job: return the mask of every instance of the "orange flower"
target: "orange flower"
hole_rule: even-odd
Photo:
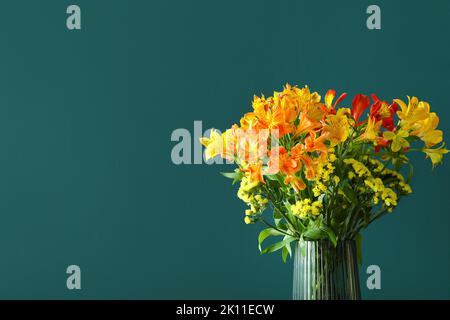
[[[281,137],[296,130],[293,124],[297,116],[297,108],[295,104],[288,95],[285,96],[281,93],[276,93],[275,97],[266,99],[263,97],[260,98],[255,96],[252,104],[254,111],[246,114],[244,116],[241,120],[241,128],[246,129],[256,129],[258,130],[263,129],[278,130],[280,138]]]
[[[312,120],[313,119],[309,118],[305,112],[302,112],[299,119],[299,122],[295,131],[295,135],[298,136],[307,132],[318,129],[322,126],[320,122]]]
[[[269,135],[269,130],[265,129],[260,130],[252,129],[242,130],[244,129],[237,129],[236,132],[236,139],[237,143],[236,152],[238,158],[242,161],[249,163],[253,163],[257,162],[267,155],[267,143]]]
[[[278,131],[280,137],[292,132],[296,129],[293,123],[296,117],[296,113],[295,113],[294,109],[285,109],[277,107],[272,108],[272,112],[269,124],[269,129]]]
[[[250,113],[246,113],[241,119],[240,122],[241,128],[245,130],[250,129],[259,129],[260,122],[258,118],[254,112],[248,112]]]
[[[293,175],[301,169],[301,162],[297,161],[289,156],[285,148],[281,146],[273,149],[269,152],[268,171],[271,174],[277,174],[279,171],[287,175]]]
[[[290,175],[285,178],[284,183],[288,185],[289,183],[296,193],[297,193],[300,191],[305,189],[306,187],[306,185],[302,179],[294,175]]]
[[[299,144],[293,147],[291,151],[291,158],[304,165],[306,169],[306,178],[310,180],[316,176],[316,165],[314,161],[308,154],[308,148],[310,148],[309,150],[322,152],[314,146],[310,142],[309,146]],[[323,142],[318,142],[317,148],[323,149],[320,145]],[[324,146],[326,149],[325,145]]]
[[[316,139],[316,133],[311,131],[307,138],[306,136],[305,143],[305,150],[308,152],[314,152],[316,151],[320,153],[327,153],[328,151],[328,147],[323,143],[326,139],[327,135],[323,133],[318,137]]]
[[[256,182],[260,183],[265,184],[265,182],[262,173],[262,162],[261,162],[256,163],[247,165],[245,169],[243,170],[245,174],[249,179],[250,184],[251,183]]]

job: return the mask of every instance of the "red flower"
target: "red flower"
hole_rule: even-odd
[[[387,147],[389,145],[390,141],[381,136],[376,139],[376,142],[374,150],[375,152],[379,152],[382,147]]]
[[[398,105],[394,102],[389,106],[386,101],[379,100],[377,96],[373,94],[372,98],[374,102],[370,110],[370,117],[374,118],[377,122],[381,120],[383,127],[390,131],[394,130],[395,125],[393,117],[395,113],[396,113],[398,109]]]
[[[370,104],[370,98],[367,96],[361,94],[357,94],[359,95],[356,95],[352,102],[352,105],[351,114],[355,120],[357,124],[360,124],[359,119],[360,117],[364,112]]]

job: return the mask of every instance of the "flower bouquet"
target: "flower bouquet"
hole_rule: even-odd
[[[329,90],[322,101],[321,96],[307,87],[302,88],[286,85],[281,92],[276,92],[270,97],[254,97],[251,110],[240,119],[240,123],[221,133],[212,128],[209,137],[202,137],[200,142],[205,146],[205,156],[207,160],[217,156],[237,165],[235,171],[221,174],[241,184],[236,195],[248,205],[244,220],[246,224],[261,223],[268,227],[261,231],[258,238],[261,253],[270,253],[280,250],[283,261],[289,256],[294,255],[294,299],[360,299],[357,258],[360,251],[360,232],[374,221],[393,211],[402,197],[412,193],[409,183],[413,174],[413,167],[408,157],[409,152],[422,151],[431,161],[433,167],[440,163],[444,154],[448,152],[443,142],[443,132],[437,129],[439,119],[436,113],[430,111],[430,104],[413,97],[406,102],[395,98],[391,104],[374,95],[370,97],[359,94],[352,99],[351,108],[341,107],[347,95],[343,94],[336,98],[335,90]],[[262,249],[263,241],[274,236],[280,240]]]

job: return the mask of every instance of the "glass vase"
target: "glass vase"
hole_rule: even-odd
[[[293,300],[361,300],[356,247],[356,242],[352,240],[339,241],[336,247],[329,241],[322,240],[320,241],[299,241],[295,243],[294,256],[293,295]]]

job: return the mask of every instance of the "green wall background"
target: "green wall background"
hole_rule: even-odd
[[[382,31],[369,31],[366,27],[366,9],[373,1],[128,1],[84,0],[4,1],[0,5],[0,298],[77,298],[290,299],[292,264],[282,264],[280,255],[260,256],[257,247],[258,226],[247,226],[242,222],[244,205],[235,197],[236,188],[218,174],[220,166],[172,164],[170,134],[176,128],[193,129],[193,120],[202,120],[204,128],[228,128],[248,109],[254,93],[270,93],[287,82],[301,86],[305,84],[322,93],[331,88],[351,94],[376,92],[385,99],[415,95],[430,102],[441,118],[440,128],[448,133],[450,124],[449,94],[450,54],[450,1],[374,1],[382,9]],[[405,199],[393,214],[371,226],[364,234],[364,263],[361,273],[364,299],[450,298],[450,205],[448,188],[450,159],[433,172],[422,154],[415,156],[414,195]],[[364,286],[366,266],[378,264],[382,271],[382,290],[370,291]],[[74,2],[82,9],[82,31],[66,30],[66,7]],[[82,290],[66,290],[66,266],[78,264],[82,271]]]

